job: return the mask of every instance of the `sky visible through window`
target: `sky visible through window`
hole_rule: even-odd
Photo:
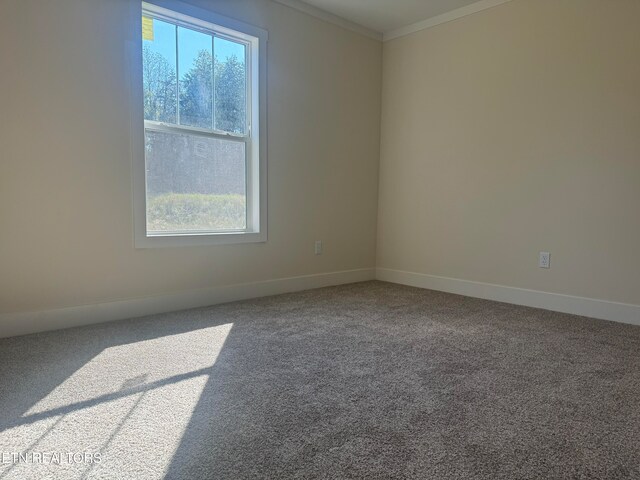
[[[192,30],[185,29],[181,29],[180,48],[180,61],[179,68],[181,77],[190,69],[198,55],[200,50],[206,50],[211,51],[211,43],[208,36]],[[154,37],[154,41],[144,40],[144,45],[148,45],[151,50],[161,55],[172,64],[175,64],[176,51],[175,40],[175,26],[153,18]],[[220,62],[225,62],[234,55],[241,61],[244,57],[244,46],[240,44],[217,38],[215,44],[215,55]]]
[[[145,97],[145,120],[155,121],[240,134],[247,133],[246,117],[247,83],[246,54],[247,46],[243,43],[149,17],[143,17],[143,70]]]

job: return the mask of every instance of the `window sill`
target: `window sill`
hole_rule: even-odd
[[[226,233],[195,235],[160,235],[152,236],[140,235],[135,238],[135,247],[140,249],[151,248],[184,247],[239,244],[258,243],[263,243],[267,241],[267,236],[266,232],[256,232],[240,233],[235,232],[231,233]]]

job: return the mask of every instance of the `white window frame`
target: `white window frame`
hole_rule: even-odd
[[[136,248],[194,246],[267,242],[267,198],[266,97],[266,54],[268,33],[264,30],[176,0],[154,0],[140,3],[132,10],[135,17],[135,39],[130,47],[132,51],[131,78],[132,83],[131,102],[132,117],[131,122],[132,131],[134,234]],[[146,121],[144,117],[143,100],[142,57],[142,31],[141,20],[143,13],[177,24],[242,41],[247,45],[248,97],[247,107],[248,131],[246,135],[237,135],[211,130]],[[167,132],[189,134],[244,142],[246,155],[247,229],[232,231],[148,233],[147,229],[145,135],[145,129]]]

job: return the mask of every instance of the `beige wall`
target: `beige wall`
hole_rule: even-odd
[[[269,243],[252,245],[138,250],[133,247],[129,116],[126,42],[130,36],[128,0],[0,0],[0,314],[88,304],[290,276],[372,267],[375,261],[376,214],[378,210],[378,267],[388,268],[640,304],[640,51],[640,3],[633,0],[519,0],[384,44],[384,68],[380,43],[267,0],[191,1],[269,30]],[[376,211],[380,127],[380,69],[384,70],[380,196]],[[537,269],[537,252],[552,251],[552,270]],[[313,256],[313,240],[325,241],[325,255]]]
[[[374,266],[379,150],[380,89],[382,48],[381,43],[266,0],[192,1],[270,31],[268,84],[269,242],[255,245],[136,250],[133,246],[130,140],[126,42],[130,36],[127,0],[0,0],[0,313],[36,310],[79,305],[269,279]],[[325,254],[314,257],[313,242],[317,239],[325,241]]]
[[[378,267],[638,304],[640,297],[640,4],[637,0],[515,0],[502,6],[385,43],[383,59],[383,109],[378,238]],[[538,251],[552,252],[552,270],[537,268]]]

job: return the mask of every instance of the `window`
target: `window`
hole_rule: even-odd
[[[141,27],[142,44],[137,91],[143,90],[138,100],[144,116],[140,120],[139,143],[136,154],[134,185],[136,245],[141,247],[260,242],[266,240],[265,101],[265,66],[266,32],[179,2],[158,0],[158,5],[143,3]]]

